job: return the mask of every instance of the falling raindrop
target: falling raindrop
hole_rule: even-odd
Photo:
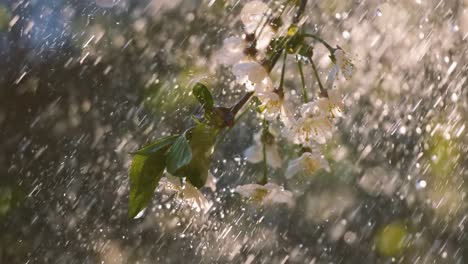
[[[427,186],[427,182],[424,180],[418,180],[416,183],[416,189],[418,190],[425,189]]]
[[[379,9],[376,10],[376,15],[379,17],[383,16],[382,15],[382,11]]]
[[[342,36],[343,34],[343,38],[348,39],[351,37],[350,32],[348,31],[343,31]]]
[[[96,0],[96,5],[100,6],[98,7],[107,8],[111,8],[117,4],[120,0]]]

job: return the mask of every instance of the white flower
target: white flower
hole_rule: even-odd
[[[257,29],[261,28],[264,23],[266,23],[267,19],[271,12],[271,11],[267,4],[260,1],[251,1],[245,4],[240,14],[240,18],[244,26],[246,33],[250,34],[255,32]]]
[[[264,51],[269,45],[271,41],[275,36],[276,34],[272,28],[268,25],[266,25],[259,33],[256,40],[256,49],[259,51]]]
[[[284,203],[290,207],[294,206],[294,202],[293,195],[290,191],[284,190],[284,188],[273,183],[267,183],[266,185],[252,184],[248,184],[235,187],[235,192],[239,193],[241,196],[245,197],[254,202],[259,203],[263,205],[271,205],[277,203]]]
[[[238,37],[230,37],[223,40],[223,45],[221,49],[215,53],[215,58],[217,62],[227,66],[231,66],[245,58],[244,50],[247,46],[247,44],[242,38]]]
[[[341,94],[338,89],[332,89],[327,91],[328,97],[322,97],[313,102],[305,104],[302,107],[301,113],[309,115],[323,115],[328,116],[333,118],[342,116],[342,113],[344,109],[344,105]]]
[[[257,62],[251,60],[241,61],[241,62],[234,65],[232,69],[233,74],[236,76],[237,80],[240,84],[244,84],[248,91],[264,92],[273,90],[273,83],[269,76],[269,75],[265,68]]]
[[[328,117],[322,115],[320,116],[313,116],[311,117],[307,116],[301,117],[296,121],[292,125],[287,131],[286,134],[287,138],[291,139],[295,144],[302,144],[305,146],[309,146],[315,142],[319,144],[323,144],[332,137],[332,124]]]
[[[240,17],[244,27],[246,34],[256,34],[256,47],[258,50],[262,50],[266,48],[269,44],[275,35],[273,28],[267,23],[270,15],[271,15],[271,10],[268,5],[260,1],[252,1],[245,4],[241,12]]]
[[[333,89],[333,85],[338,75],[339,71],[339,66],[338,66],[335,64],[334,64],[329,73],[326,80],[325,87],[328,91],[329,90]]]
[[[332,89],[327,91],[328,95],[328,110],[332,115],[332,117],[337,116],[342,116],[342,112],[344,111],[344,103],[342,97],[342,95],[339,90],[335,89]]]
[[[174,192],[182,195],[183,200],[181,201],[193,207],[194,208],[203,212],[207,212],[210,208],[211,204],[206,198],[198,189],[188,182],[186,182],[183,184],[181,183],[181,179],[173,176],[168,175],[160,180],[160,185],[163,190],[170,192]]]
[[[354,70],[354,65],[341,48],[337,48],[334,52],[335,62],[327,77],[325,88],[329,90],[333,88],[333,84],[339,73],[341,71],[342,74],[347,80],[351,78]]]
[[[277,148],[277,145],[275,139],[275,133],[271,128],[269,130],[271,137],[266,143],[265,146],[267,164],[274,168],[278,168],[282,166],[282,160]],[[258,163],[263,161],[263,146],[261,136],[262,138],[262,130],[254,135],[254,144],[248,148],[244,151],[244,155],[249,163]]]
[[[318,152],[314,151],[315,152],[305,152],[298,158],[290,161],[287,168],[285,175],[286,178],[291,178],[295,175],[299,173],[307,173],[311,174],[320,169],[324,169],[329,172],[330,168],[326,159]]]
[[[343,75],[347,80],[351,78],[354,70],[354,66],[350,59],[346,55],[344,51],[340,48],[339,48],[335,50],[334,55],[334,56],[336,60],[336,66],[338,66],[341,71]]]
[[[234,65],[243,61],[248,61],[251,59],[245,53],[246,49],[249,47],[249,43],[242,38],[237,36],[233,36],[227,38],[223,40],[223,44],[220,50],[215,53],[214,58],[217,62],[226,66],[230,66]],[[261,35],[256,38],[256,47],[257,51],[262,51],[267,48],[275,34],[269,26],[259,34]]]
[[[267,91],[268,92],[261,92],[256,94],[257,97],[260,101],[262,103],[261,106],[264,110],[263,109],[264,117],[268,120],[274,120],[278,116],[281,111],[283,103],[283,98],[281,98],[279,94],[275,92],[271,92]]]

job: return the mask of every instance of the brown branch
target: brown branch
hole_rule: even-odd
[[[255,93],[252,91],[253,92],[249,92],[242,97],[235,105],[231,107],[230,111],[233,116],[235,116],[249,100],[253,95]]]

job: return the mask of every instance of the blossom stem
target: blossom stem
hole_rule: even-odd
[[[311,57],[310,59],[309,57],[309,61],[310,60],[313,70],[314,74],[318,82],[320,90],[320,96],[323,97],[328,97],[328,95],[327,91],[323,86],[321,81],[315,64]]]
[[[266,143],[265,141],[264,143],[262,139],[262,146],[263,162],[263,176],[259,183],[260,184],[264,185],[268,183],[268,171],[267,158],[266,147]],[[263,130],[262,135],[266,129],[267,131],[268,129],[268,124],[266,120],[264,118],[263,121]]]
[[[274,52],[271,56],[271,57],[262,61],[262,64],[265,68],[268,73],[270,73],[273,68],[280,57],[282,52],[283,52],[284,48],[280,48],[280,49],[274,51]],[[280,46],[284,46],[283,44]]]
[[[304,33],[303,36],[305,37],[309,37],[314,39],[318,41],[324,45],[329,51],[330,52],[332,57],[334,56],[333,53],[334,55],[335,48],[334,48],[324,40],[320,37],[314,34],[306,33]]]
[[[262,143],[263,162],[263,177],[260,182],[260,184],[265,185],[268,181],[268,177],[267,175],[268,171],[266,157],[266,144],[264,143]]]
[[[297,62],[297,63],[301,78],[302,88],[303,99],[304,103],[307,103],[308,101],[308,97],[306,89],[305,81],[303,71],[302,65],[300,61]]]
[[[283,92],[284,77],[285,73],[286,61],[287,56],[287,52],[288,51],[284,50],[283,62],[281,74],[280,82],[278,90],[281,92]]]

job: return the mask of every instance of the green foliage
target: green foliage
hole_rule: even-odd
[[[163,174],[165,166],[165,149],[160,149],[159,151],[149,156],[135,155],[130,170],[130,188],[129,211],[129,217],[133,218],[142,210],[145,208],[151,199],[155,189],[157,186]]]
[[[208,176],[208,172],[211,161],[214,143],[216,138],[218,134],[218,130],[207,125],[203,124],[199,124],[193,128],[191,132],[190,145],[193,154],[190,163],[180,169],[175,175],[181,177],[186,177],[191,184],[198,188],[200,188],[204,186]]]
[[[196,83],[193,89],[193,93],[196,98],[206,111],[210,111],[213,110],[214,106],[214,101],[212,95],[208,89],[205,85],[200,83]]]
[[[228,108],[214,105],[214,100],[208,88],[204,85],[200,83],[196,83],[193,89],[193,94],[197,99],[199,103],[203,106],[204,112],[204,122],[209,125],[215,127],[219,128],[223,128],[227,126],[232,126],[234,122],[234,118],[235,114],[230,107]],[[196,123],[201,123],[200,121]]]
[[[215,116],[218,120],[224,126],[225,121],[223,116],[216,114],[218,109],[226,109],[224,108],[215,108],[213,99],[207,87],[202,84],[197,83],[193,89],[193,94],[204,107],[205,111],[205,116],[202,121],[194,118],[196,125],[188,129],[181,135],[176,135],[163,137],[152,143],[133,153],[135,155],[130,170],[130,185],[129,216],[133,218],[142,210],[147,206],[163,174],[165,169],[171,174],[180,177],[185,177],[195,187],[200,188],[204,186],[207,178],[215,141],[219,131],[218,126],[212,123]]]
[[[148,156],[156,153],[162,149],[167,147],[171,145],[177,140],[179,136],[177,135],[171,135],[173,136],[169,136],[163,137],[152,143],[135,152],[130,153],[132,154],[136,154],[146,156]]]
[[[188,141],[185,137],[185,133],[184,135],[179,136],[168,151],[166,159],[166,164],[168,172],[174,175],[176,174],[177,170],[186,165],[192,160],[192,151]]]

